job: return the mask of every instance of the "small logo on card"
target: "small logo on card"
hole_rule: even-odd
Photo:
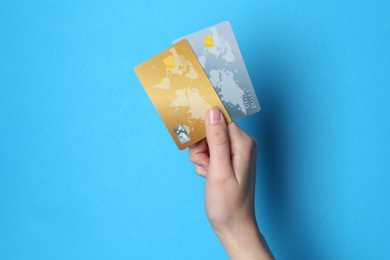
[[[205,48],[210,48],[214,46],[215,45],[212,35],[209,35],[205,36],[202,38]]]
[[[177,124],[173,129],[177,137],[181,144],[184,144],[190,141],[191,140],[186,130],[182,124]]]
[[[176,66],[176,64],[172,56],[170,54],[169,56],[163,59],[163,61],[165,65],[169,70]]]

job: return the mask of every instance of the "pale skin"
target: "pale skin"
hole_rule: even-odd
[[[189,150],[189,160],[194,163],[196,173],[205,178],[204,201],[207,217],[213,229],[223,245],[230,259],[273,259],[272,255],[267,246],[258,228],[255,216],[254,205],[254,196],[256,168],[256,141],[242,130],[234,122],[227,125],[225,120],[218,108],[212,108],[206,114],[206,138],[191,146]]]

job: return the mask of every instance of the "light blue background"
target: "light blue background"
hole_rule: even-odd
[[[170,45],[172,40],[224,20],[231,22],[262,106],[261,113],[237,122],[259,140],[256,204],[257,217],[261,228],[275,256],[280,259],[390,259],[390,121],[390,6],[389,1],[263,1],[8,1],[0,3],[0,259],[226,259],[224,251],[208,224],[203,207],[203,179],[195,174],[185,152],[178,151],[132,70],[135,65]]]

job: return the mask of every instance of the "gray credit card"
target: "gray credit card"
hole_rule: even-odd
[[[213,86],[229,114],[234,121],[238,119],[255,113],[260,111],[260,106],[243,59],[231,26],[228,20],[217,24],[181,38],[174,41],[174,43],[182,39],[186,39],[189,43],[202,66],[209,78]]]

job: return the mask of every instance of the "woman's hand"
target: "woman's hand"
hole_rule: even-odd
[[[256,165],[256,143],[254,139],[249,136],[234,123],[227,125],[225,120],[218,108],[212,108],[207,112],[206,119],[206,132],[207,138],[190,147],[189,154],[189,158],[195,165],[195,169],[198,174],[206,178],[205,184],[204,199],[206,213],[212,227],[224,246],[227,253],[231,259],[273,259],[258,229],[255,216],[254,207],[254,196]]]

